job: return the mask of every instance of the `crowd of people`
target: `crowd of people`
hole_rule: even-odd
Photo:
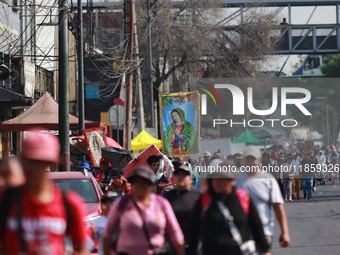
[[[330,172],[303,171],[314,167],[323,169],[337,162],[338,155],[333,152],[329,154],[324,146],[317,154],[311,151],[300,151],[294,148],[290,151],[263,153],[255,146],[247,146],[244,152],[228,156],[224,158],[219,151],[215,153],[205,152],[201,161],[191,164],[180,159],[170,159],[165,156],[150,155],[145,166],[137,166],[132,175],[125,178],[123,169],[113,168],[106,157],[101,158],[99,169],[92,169],[88,163],[81,164],[78,170],[91,172],[104,192],[101,202],[101,216],[92,222],[91,231],[87,231],[83,222],[84,210],[81,198],[76,194],[71,192],[63,193],[48,177],[47,172],[59,159],[59,144],[54,136],[37,132],[27,136],[23,142],[21,157],[2,160],[0,166],[1,213],[0,250],[6,254],[17,254],[21,252],[32,254],[63,254],[65,236],[70,236],[74,249],[79,254],[87,254],[89,237],[99,242],[97,253],[106,255],[115,254],[123,255],[170,254],[236,255],[251,254],[270,254],[273,242],[275,216],[280,229],[279,242],[282,247],[290,246],[290,238],[284,202],[300,199],[301,189],[304,198],[311,200],[315,180],[320,183],[331,177]],[[227,167],[232,166],[239,170],[243,167],[249,167],[253,171],[221,171],[205,172],[203,167]],[[22,175],[18,175],[19,171],[12,171],[21,167]]]

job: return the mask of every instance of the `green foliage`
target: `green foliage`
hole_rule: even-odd
[[[298,62],[297,62],[293,64],[291,64],[291,68],[295,71],[296,69],[300,68],[300,67],[302,64],[306,56],[307,55],[298,55]]]
[[[332,54],[334,55],[330,55],[325,58],[325,62],[320,68],[323,74],[328,77],[340,77],[340,55],[336,54]]]

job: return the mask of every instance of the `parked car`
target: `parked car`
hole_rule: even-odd
[[[100,204],[101,198],[103,194],[99,185],[91,173],[85,172],[86,173],[78,172],[50,172],[49,175],[52,181],[59,186],[64,192],[71,191],[75,192],[81,196],[85,203],[85,206],[87,210],[85,214],[86,215],[84,221],[88,228],[90,234],[92,227],[91,222],[97,218],[101,216],[101,208]],[[87,249],[93,252],[90,254],[95,254],[96,249],[96,245],[93,241],[91,236],[89,233],[89,240],[87,244]],[[66,249],[66,254],[73,254],[73,249],[71,240],[67,237],[65,241]]]
[[[57,184],[63,191],[73,191],[80,195],[84,201],[87,210],[86,214],[85,221],[90,221],[100,216],[101,212],[100,201],[103,194],[101,190],[99,185],[91,173],[73,172],[52,172],[48,174],[53,181],[53,182]]]

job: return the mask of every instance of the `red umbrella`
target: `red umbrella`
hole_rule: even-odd
[[[107,148],[108,147],[113,147],[121,149],[125,149],[113,139],[109,137],[106,137]],[[80,139],[84,141],[85,141],[85,139],[84,135],[82,135],[78,136],[72,137],[72,140],[75,140]]]

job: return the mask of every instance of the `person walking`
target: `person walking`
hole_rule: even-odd
[[[278,184],[273,175],[267,172],[261,172],[262,155],[260,150],[255,146],[247,146],[243,154],[243,167],[251,169],[253,170],[246,173],[243,172],[238,175],[237,187],[246,189],[250,195],[256,206],[263,225],[264,231],[270,246],[272,245],[274,233],[274,213],[281,229],[281,233],[279,239],[280,244],[283,248],[289,246],[290,242],[290,236],[288,226],[286,213],[284,207],[284,201]]]
[[[292,197],[293,201],[295,199],[300,200],[301,186],[301,177],[300,164],[301,160],[298,153],[297,149],[293,149],[291,153],[292,157],[293,173],[292,192]]]
[[[171,204],[184,235],[185,239],[185,247],[188,251],[188,244],[189,236],[193,227],[192,224],[192,217],[194,214],[194,209],[195,205],[200,198],[202,194],[197,190],[192,188],[192,173],[190,167],[184,164],[177,166],[175,164],[174,179],[174,185],[175,189],[165,193],[164,196]]]
[[[201,199],[197,204],[194,212],[192,216],[194,219],[191,237],[189,245],[188,255],[193,255],[197,253],[198,240],[202,239],[202,255],[226,255],[236,255],[247,254],[246,251],[255,250],[257,245],[261,254],[269,255],[269,245],[264,234],[261,221],[256,208],[249,195],[244,189],[240,190],[236,190],[235,186],[236,182],[236,175],[231,172],[221,172],[212,173],[207,180],[208,184],[208,192],[202,195]],[[219,166],[226,167],[230,166],[230,163],[226,162]],[[251,236],[250,231],[253,235],[255,241],[250,240]]]
[[[107,187],[107,191],[114,192],[115,192],[120,196],[121,196],[132,193],[131,192],[131,188],[128,182],[124,177],[123,169],[119,168],[116,168],[112,170],[111,176],[111,180],[109,186]]]
[[[118,235],[116,239],[116,246],[113,251],[119,255],[146,255],[163,254],[160,252],[165,252],[165,237],[164,232],[169,237],[172,245],[177,255],[182,255],[183,251],[184,237],[170,203],[162,197],[152,193],[153,179],[152,181],[151,169],[144,167],[138,167],[128,180],[131,183],[132,191],[131,195],[124,196],[116,202],[111,208],[107,217],[107,225],[104,231],[103,246],[105,255],[109,255],[113,254],[112,243],[112,237]]]
[[[304,198],[305,200],[306,198],[310,201],[312,200],[313,184],[313,180],[315,176],[315,175],[312,168],[314,168],[314,172],[315,170],[317,161],[312,158],[312,152],[310,151],[305,151],[304,155],[304,159],[301,162],[302,185],[302,186]]]
[[[286,159],[286,163],[284,164],[283,173],[283,191],[284,201],[288,201],[292,202],[292,186],[293,176],[293,172],[292,155],[290,154],[288,154]]]
[[[63,255],[65,252],[65,246],[64,241],[67,234],[72,240],[74,251],[78,254],[87,254],[86,247],[86,232],[83,213],[85,210],[82,199],[75,193],[71,192],[64,193],[50,180],[48,171],[58,163],[59,159],[59,144],[58,140],[55,136],[37,131],[32,131],[25,138],[22,143],[21,154],[21,162],[26,180],[25,184],[16,189],[6,190],[0,203],[0,218],[1,222],[0,251],[1,254],[40,254]]]

